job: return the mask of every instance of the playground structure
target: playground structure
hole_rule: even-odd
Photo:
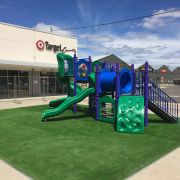
[[[146,62],[144,71],[139,72],[135,72],[133,63],[130,68],[132,69],[122,68],[120,64],[113,64],[105,62],[96,61],[92,62],[91,57],[83,59],[78,59],[74,53],[74,57],[63,53],[57,54],[58,68],[56,75],[60,82],[67,84],[68,93],[67,97],[51,101],[49,105],[53,109],[46,110],[42,116],[42,121],[45,121],[49,118],[56,116],[60,114],[73,105],[73,109],[76,114],[77,108],[76,104],[89,96],[89,115],[95,116],[96,120],[107,122],[114,123],[117,131],[119,132],[138,133],[144,133],[144,126],[148,126],[148,108],[164,120],[174,123],[178,123],[178,102],[169,96],[148,79],[148,62]],[[83,89],[77,83],[84,83],[88,84],[88,88]]]

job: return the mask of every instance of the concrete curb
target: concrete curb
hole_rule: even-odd
[[[4,161],[2,160],[0,160],[0,179],[3,180],[32,180],[32,178],[27,176],[23,173],[19,171]]]
[[[168,154],[161,158],[155,162],[144,168],[127,179],[128,180],[154,180],[158,179],[165,180],[180,180],[180,147],[172,151]]]

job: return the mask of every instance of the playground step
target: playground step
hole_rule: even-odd
[[[149,90],[149,94],[148,105],[149,109],[159,116],[162,120],[165,120],[169,122],[176,123],[178,122],[178,102],[176,101],[161,89],[154,84],[153,82],[149,81],[148,84],[150,84]]]
[[[162,120],[165,120],[169,122],[176,123],[178,122],[178,102],[167,94],[153,82],[149,80],[148,83],[148,108],[153,112],[159,116]],[[144,80],[143,75],[141,79],[137,78],[136,83],[136,89],[135,94],[138,95],[144,96],[145,83]]]
[[[156,114],[163,120],[173,123],[177,123],[177,118],[173,117],[172,115],[168,114],[169,113],[165,111],[157,105],[150,100],[148,102],[148,106],[150,110]]]

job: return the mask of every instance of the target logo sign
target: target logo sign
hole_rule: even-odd
[[[45,45],[43,41],[42,40],[38,40],[36,43],[36,46],[38,50],[43,50]]]

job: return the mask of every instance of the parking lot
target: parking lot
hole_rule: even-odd
[[[170,96],[172,97],[180,103],[180,85],[166,84],[162,84],[161,83],[160,88]]]

